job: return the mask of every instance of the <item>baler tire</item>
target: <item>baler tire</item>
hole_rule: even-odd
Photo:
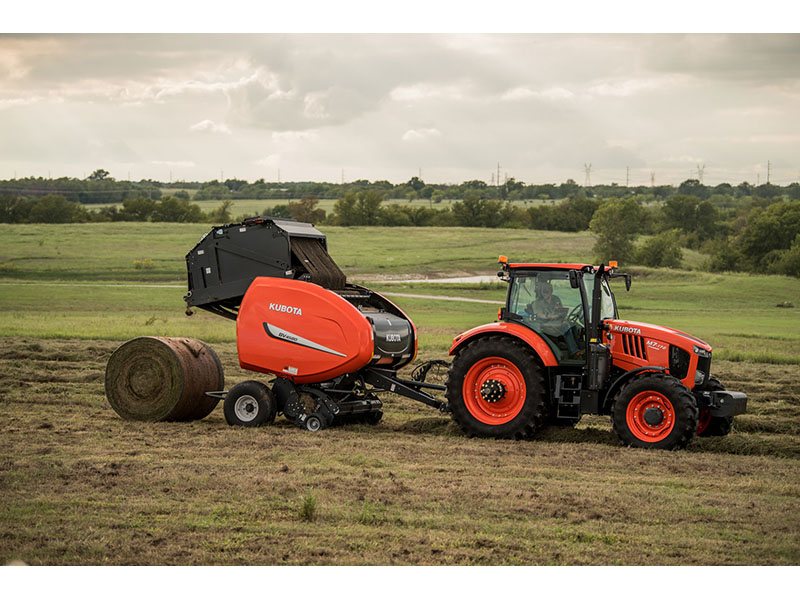
[[[523,344],[505,336],[492,336],[475,340],[458,353],[453,362],[447,379],[446,394],[453,419],[468,436],[521,439],[532,437],[545,423],[545,389],[542,371],[533,352]],[[492,381],[502,382],[500,400],[489,400],[483,394],[483,386]],[[468,390],[469,398],[463,397],[468,380],[472,383],[472,389]]]
[[[612,428],[623,445],[635,447],[672,450],[685,448],[691,441],[696,432],[699,413],[694,395],[675,377],[661,373],[651,373],[631,380],[624,385],[615,396],[612,411]],[[661,411],[662,421],[655,424],[646,423],[642,413],[654,407]],[[665,419],[667,424],[661,426]]]
[[[711,409],[705,408],[700,410],[700,415],[698,420],[697,437],[720,437],[728,435],[732,429],[734,420],[734,416],[720,417],[715,417],[703,413]],[[710,376],[705,388],[705,390],[714,391],[724,391],[725,387],[716,377]]]
[[[232,426],[257,427],[274,422],[277,411],[276,403],[270,389],[263,383],[251,380],[240,383],[231,388],[224,399],[224,415],[227,423]],[[244,415],[250,413],[255,407],[255,414],[250,418],[245,418]]]
[[[376,411],[372,411],[365,414],[364,419],[364,423],[373,426],[378,425],[382,419],[383,415],[383,410],[378,410]]]

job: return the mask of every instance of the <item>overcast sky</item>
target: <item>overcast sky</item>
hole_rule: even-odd
[[[705,183],[765,180],[768,160],[772,163],[772,182],[784,184],[800,178],[800,35],[298,35],[154,35],[0,36],[0,178],[29,175],[82,176],[101,166],[117,178],[198,179],[226,178],[299,180],[386,179],[398,183],[420,173],[427,182],[453,182],[491,178],[499,161],[501,174],[528,182],[584,181],[584,163],[592,163],[592,183],[625,182],[627,166],[632,184],[649,184],[652,171],[657,183],[679,183],[705,164]]]

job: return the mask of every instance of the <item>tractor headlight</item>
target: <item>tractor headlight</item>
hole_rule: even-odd
[[[689,353],[681,348],[671,345],[669,355],[669,370],[671,375],[679,379],[685,378],[688,372],[690,360]]]
[[[702,348],[701,348],[697,346],[693,346],[693,352],[702,358],[707,358],[711,356],[711,353]]]

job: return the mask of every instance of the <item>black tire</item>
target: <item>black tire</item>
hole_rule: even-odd
[[[698,422],[698,429],[697,433],[698,437],[719,437],[728,435],[732,429],[734,420],[734,416],[720,417],[709,416],[703,413],[710,410],[708,408],[700,409],[700,414]],[[710,376],[706,385],[703,389],[710,391],[724,391],[725,387],[716,377]],[[704,428],[702,425],[707,419],[707,423]]]
[[[447,378],[446,395],[454,420],[466,434],[471,436],[520,439],[533,436],[544,424],[545,402],[545,390],[542,372],[535,355],[527,346],[509,337],[493,336],[479,339],[466,346],[455,358]],[[483,395],[483,386],[479,390],[472,390],[469,402],[464,397],[465,380],[472,368],[481,369],[479,363],[488,364],[493,357],[503,364],[512,364],[518,372],[515,377],[524,381],[524,394],[521,386],[515,398],[509,395],[508,400],[515,402],[514,406],[522,406],[510,421],[495,424],[486,422],[492,418],[483,415],[479,418],[469,409],[478,410],[476,406],[491,406]],[[505,391],[501,391],[502,397],[498,402],[506,401]],[[513,408],[508,415],[515,413]],[[470,379],[479,380],[470,375]]]
[[[233,386],[224,399],[224,414],[227,423],[232,426],[257,427],[274,421],[277,411],[276,403],[270,390],[265,384],[257,381],[246,381]]]
[[[674,377],[660,373],[654,373],[635,378],[625,384],[615,397],[612,412],[612,421],[613,429],[623,445],[644,448],[651,448],[671,450],[685,448],[691,441],[697,428],[698,412],[696,401],[690,390]],[[657,398],[664,408],[670,409],[673,416],[669,421],[669,410],[654,409],[653,420],[657,419],[660,411],[661,421],[651,425],[638,418],[641,413],[636,410],[637,407],[643,408],[652,404],[649,398]],[[632,414],[637,416],[633,421],[633,430],[628,420],[629,406]],[[670,429],[667,423],[674,423]],[[654,392],[647,396],[646,392]]]
[[[364,417],[364,423],[374,426],[379,424],[382,419],[383,415],[383,410],[377,410],[366,413]]]

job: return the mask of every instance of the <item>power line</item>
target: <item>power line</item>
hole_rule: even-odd
[[[701,166],[698,162],[697,167],[698,180],[702,185],[704,181],[704,173],[706,165],[704,164]]]

